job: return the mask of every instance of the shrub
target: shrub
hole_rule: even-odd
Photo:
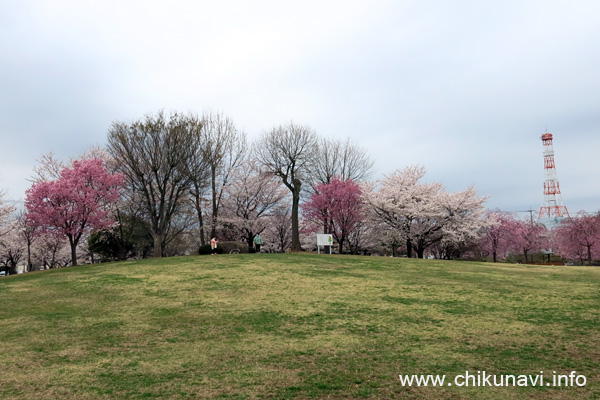
[[[198,252],[201,255],[205,255],[210,254],[212,253],[210,244],[207,244],[200,246]],[[223,253],[223,249],[221,246],[217,246],[216,251],[217,254],[221,254]]]

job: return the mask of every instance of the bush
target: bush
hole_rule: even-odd
[[[100,230],[91,234],[88,240],[88,247],[91,252],[99,254],[103,260],[125,260],[129,257],[135,254],[134,249],[134,245],[131,241],[127,240],[116,234],[115,230]]]
[[[211,254],[212,252],[212,250],[210,244],[206,244],[201,246],[200,245],[198,252],[200,255],[204,255]],[[223,253],[223,249],[221,246],[217,246],[216,251],[217,254],[221,254]]]

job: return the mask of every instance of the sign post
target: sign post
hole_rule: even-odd
[[[332,254],[331,251],[332,246],[333,242],[333,238],[331,234],[317,234],[317,245],[319,255],[320,253],[320,247],[323,246],[329,246],[330,254]]]

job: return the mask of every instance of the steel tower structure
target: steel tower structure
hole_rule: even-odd
[[[563,204],[560,188],[556,173],[554,157],[553,142],[553,135],[550,133],[544,133],[541,137],[543,144],[543,153],[545,174],[544,189],[544,200],[539,211],[538,220],[544,217],[551,218],[559,218],[570,217],[567,208]]]

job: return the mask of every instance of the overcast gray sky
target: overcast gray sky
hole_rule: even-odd
[[[416,163],[427,167],[426,181],[441,181],[449,191],[460,191],[473,184],[480,195],[490,195],[487,207],[515,211],[539,208],[543,200],[543,166],[541,133],[553,132],[557,173],[565,203],[571,212],[600,210],[600,18],[600,2],[591,0],[543,1],[457,1],[314,0],[293,1],[151,1],[0,0],[0,188],[8,192],[9,199],[22,200],[37,158],[51,150],[64,159],[77,156],[93,145],[104,145],[111,121],[129,121],[158,110],[189,112],[220,111],[232,118],[253,139],[276,125],[290,121],[311,126],[322,136],[350,139],[368,151],[377,163],[374,179]]]

